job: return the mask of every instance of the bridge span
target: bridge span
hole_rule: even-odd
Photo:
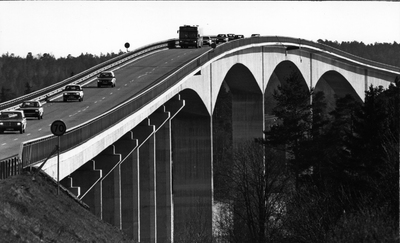
[[[53,120],[63,119],[69,128],[65,135],[61,137],[60,178],[62,185],[91,207],[92,212],[104,220],[118,227],[139,242],[172,242],[187,233],[188,223],[194,218],[201,219],[195,228],[210,236],[212,232],[213,179],[213,138],[212,127],[213,113],[222,87],[232,91],[232,131],[233,143],[262,136],[265,129],[265,117],[272,111],[272,91],[295,72],[303,79],[305,88],[324,91],[330,101],[334,95],[351,94],[362,102],[364,93],[370,85],[388,87],[400,73],[400,68],[393,67],[363,59],[318,43],[287,37],[258,37],[236,40],[213,48],[189,49],[172,48],[167,42],[156,50],[109,68],[115,70],[117,77],[117,88],[94,88],[92,75],[84,79],[85,101],[75,103],[63,103],[56,98],[46,104],[45,120],[29,121],[28,128],[30,135],[23,138],[19,135],[7,134],[0,137],[1,143],[12,141],[9,146],[0,147],[11,154],[22,144],[18,155],[24,166],[38,165],[46,159],[57,142],[57,138],[51,135],[48,126]],[[57,156],[52,156],[42,169],[57,180]]]

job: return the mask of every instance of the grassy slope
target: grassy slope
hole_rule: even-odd
[[[32,175],[27,174],[11,177],[5,180],[0,180],[0,236],[1,242],[111,242],[133,242],[117,228],[101,220],[88,211],[86,207],[78,202],[62,189],[57,196],[57,186],[54,181],[42,174],[36,175],[34,181]]]

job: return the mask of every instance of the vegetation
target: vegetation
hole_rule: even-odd
[[[2,243],[11,243],[18,242],[22,243],[37,242],[55,242],[64,243],[77,242],[105,242],[132,243],[137,242],[132,240],[118,228],[107,223],[101,220],[90,212],[87,206],[78,202],[79,201],[61,188],[58,194],[57,184],[54,180],[43,173],[32,173],[26,172],[26,173],[8,178],[5,180],[0,180],[0,238]]]
[[[65,58],[55,58],[53,55],[45,53],[34,56],[32,53],[28,53],[25,59],[8,53],[2,55],[0,58],[0,102],[4,102],[11,99],[27,94],[63,80],[103,62],[117,56],[118,55],[113,53],[104,55],[97,56],[90,54],[81,54],[80,56],[76,57],[69,55]]]
[[[222,156],[216,149],[215,164],[216,187],[215,199],[223,205],[216,224],[219,229],[218,238],[219,242],[384,242],[396,242],[400,239],[398,226],[399,218],[399,156],[400,82],[398,78],[386,90],[381,87],[370,87],[366,94],[364,103],[357,102],[350,96],[336,97],[336,108],[330,112],[327,111],[323,92],[312,93],[305,89],[300,93],[302,80],[294,74],[289,77],[273,94],[277,106],[272,110],[278,121],[265,134],[266,140],[255,139],[254,142],[241,144],[230,151],[222,162],[218,160]],[[215,133],[215,139],[221,140],[221,122],[217,118],[213,126],[220,132]],[[222,113],[218,108],[226,105],[220,104],[215,111],[217,115]],[[229,98],[229,93],[221,95]],[[228,166],[219,164],[228,162]],[[313,101],[310,105],[310,95]],[[223,150],[229,150],[228,145]],[[230,102],[225,98],[224,102]]]
[[[395,42],[391,43],[378,43],[365,45],[363,42],[351,41],[353,42],[342,42],[323,40],[319,39],[318,42],[341,50],[363,58],[391,65],[396,67],[400,67],[400,43]]]

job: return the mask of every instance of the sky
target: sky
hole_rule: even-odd
[[[254,33],[264,36],[282,36],[300,38],[316,42],[318,39],[334,41],[357,41],[367,44],[400,42],[400,2],[376,1],[259,1],[0,1],[0,55],[8,53],[25,58],[29,51],[35,56],[39,54],[48,53],[56,57],[77,56],[88,53],[98,55],[126,50],[124,44],[128,42],[131,50],[156,42],[179,37],[177,31],[180,25],[200,25],[204,35],[216,35],[222,33],[242,34],[247,37]]]

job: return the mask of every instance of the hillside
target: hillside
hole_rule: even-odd
[[[33,175],[29,173],[12,177],[5,180],[0,180],[0,238],[2,243],[11,242],[110,242],[133,242],[117,228],[109,224],[102,221],[91,213],[89,211],[85,205],[80,203],[65,191],[61,189],[59,195],[57,195],[57,186],[55,182],[44,174],[37,174],[33,180]]]

